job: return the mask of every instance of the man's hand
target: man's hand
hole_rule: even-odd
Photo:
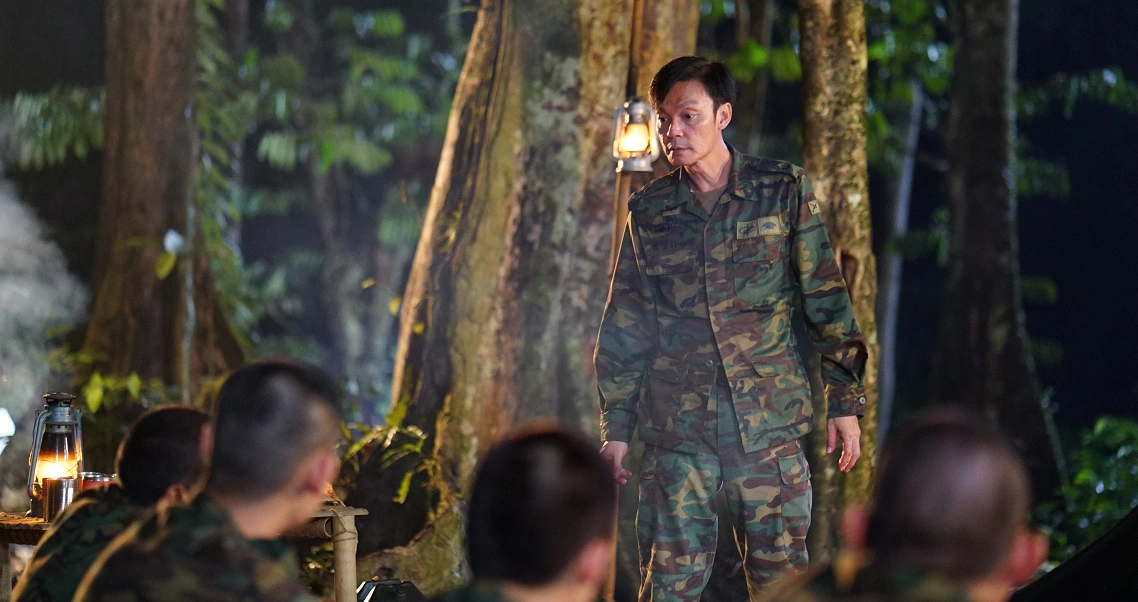
[[[828,429],[827,446],[827,454],[835,451],[838,437],[840,434],[842,443],[842,454],[839,460],[839,471],[848,472],[854,467],[861,454],[860,447],[860,428],[857,416],[845,416],[829,419],[827,425]]]
[[[612,465],[614,479],[617,483],[622,485],[627,483],[627,479],[632,475],[629,471],[625,470],[622,463],[628,451],[629,445],[627,442],[615,441],[605,441],[602,445],[600,452],[601,456]]]

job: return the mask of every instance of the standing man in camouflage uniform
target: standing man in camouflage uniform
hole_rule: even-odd
[[[641,602],[698,601],[710,573],[717,537],[716,492],[722,487],[752,596],[781,572],[806,565],[811,503],[809,468],[798,440],[812,425],[810,387],[791,325],[800,314],[815,350],[820,353],[828,403],[828,452],[842,445],[839,469],[848,472],[860,457],[858,418],[865,408],[864,375],[867,351],[853,318],[851,302],[810,185],[801,169],[786,162],[745,156],[723,142],[722,132],[731,121],[735,86],[725,66],[699,57],[682,57],[661,68],[651,83],[651,101],[658,113],[659,134],[668,160],[679,169],[634,193],[595,353],[601,408],[602,450],[620,484],[630,475],[621,465],[636,428],[647,445],[641,473],[637,528],[642,572]]]
[[[331,379],[314,368],[283,362],[267,362],[246,366],[229,376],[219,392],[216,417],[213,423],[209,474],[204,490],[185,506],[160,505],[150,516],[131,525],[108,546],[84,576],[73,602],[143,602],[210,601],[313,602],[317,600],[299,584],[296,560],[278,536],[284,531],[304,524],[323,503],[327,486],[338,468],[335,452],[342,415]]]

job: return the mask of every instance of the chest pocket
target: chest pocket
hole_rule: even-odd
[[[669,274],[677,274],[696,270],[697,252],[695,246],[676,248],[670,248],[664,245],[647,245],[645,249],[647,257],[645,273],[650,276],[661,276]]]
[[[777,214],[745,222],[738,222],[733,242],[732,257],[733,278],[736,296],[740,299],[754,303],[772,303],[778,299],[787,280],[787,267],[789,252],[789,228],[784,218]]]

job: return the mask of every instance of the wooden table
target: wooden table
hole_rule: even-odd
[[[355,517],[368,514],[367,510],[339,505],[329,505],[314,513],[311,521],[302,527],[289,532],[284,536],[293,536],[331,539],[333,543],[335,602],[356,602],[356,555],[358,535],[355,525]],[[36,545],[52,525],[39,518],[33,518],[20,514],[0,513],[0,602],[10,602],[12,575],[10,559],[10,544]]]

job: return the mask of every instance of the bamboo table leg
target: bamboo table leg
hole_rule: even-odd
[[[355,517],[350,515],[338,515],[333,520],[333,533],[332,531],[335,602],[356,602],[356,553],[358,541],[358,534],[354,522]]]

